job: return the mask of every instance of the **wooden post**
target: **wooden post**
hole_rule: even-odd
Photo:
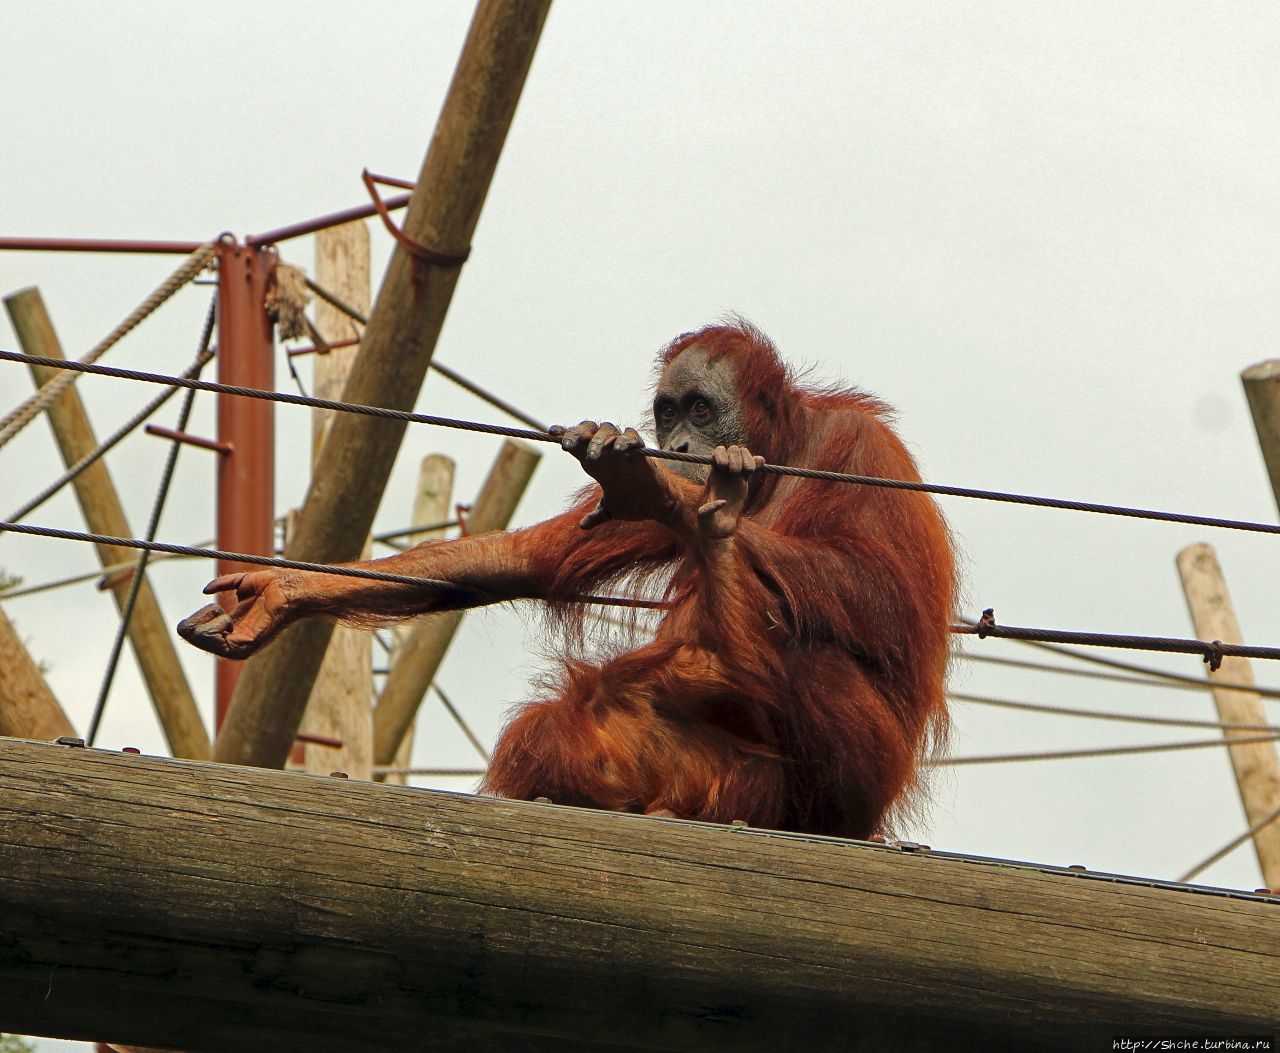
[[[409,207],[404,231],[410,239],[444,254],[468,250],[551,0],[480,0]],[[404,409],[411,408],[418,394],[460,272],[459,264],[427,262],[396,246],[361,344],[359,364],[343,393],[346,401]],[[404,423],[342,414],[333,424],[316,467],[296,538],[285,553],[291,558],[327,562],[357,559],[371,526],[404,432]],[[217,746],[217,760],[278,768],[288,754],[332,628],[327,622],[314,620],[296,624],[247,664]]]
[[[1280,360],[1268,360],[1250,367],[1242,372],[1241,378],[1277,506],[1280,507]]]
[[[398,646],[396,660],[387,678],[374,711],[374,765],[393,766],[401,742],[417,711],[463,618],[464,611],[449,611],[418,620]],[[506,528],[541,456],[540,452],[522,441],[506,439],[466,520],[469,533],[477,534]]]
[[[1207,641],[1244,643],[1215,551],[1209,544],[1195,544],[1181,550],[1177,557],[1177,565],[1197,636]],[[1258,742],[1228,747],[1247,821],[1251,828],[1280,809],[1280,763],[1274,743]],[[1268,722],[1259,694],[1216,686],[1212,693],[1222,723],[1264,725]],[[1252,839],[1266,887],[1280,888],[1280,822],[1272,822],[1258,831]],[[1254,684],[1251,663],[1245,658],[1225,657],[1219,669],[1208,673],[1210,680]],[[1248,732],[1225,730],[1226,740],[1251,736]]]
[[[452,459],[440,454],[432,454],[422,459],[410,523],[420,525],[444,522],[450,519],[455,464]],[[415,722],[411,721],[390,764],[394,768],[410,768],[415,728]],[[406,642],[411,637],[414,626],[412,622],[395,627],[396,642],[391,658],[392,670],[401,659]],[[411,534],[406,540],[412,545],[443,537],[446,532],[442,529]],[[380,777],[390,784],[407,785],[408,777],[400,773]]]
[[[1233,898],[1065,871],[976,863],[942,854],[368,783],[0,740],[0,1030],[212,1053],[286,1053],[290,1051],[484,1050],[905,1051],[1109,1049],[1116,1034],[1271,1035],[1280,1016],[1280,905],[1244,894]]]
[[[336,626],[331,637],[301,725],[302,732],[342,742],[339,748],[303,741],[305,771],[326,775],[335,770],[346,772],[351,778],[368,779],[372,777],[372,711],[373,691],[371,637],[366,631]],[[317,232],[315,244],[316,282],[361,312],[368,313],[370,300],[370,249],[368,225],[359,221]],[[314,356],[314,393],[317,398],[340,399],[358,352],[354,345]],[[321,299],[315,306],[317,328],[324,339],[335,343],[360,337],[354,321]],[[313,466],[327,434],[333,411],[315,410],[313,418]],[[366,539],[363,557],[369,556],[369,545]]]
[[[63,736],[74,736],[76,732],[5,612],[0,608],[0,735],[51,741]]]
[[[210,755],[210,740],[175,650],[172,634],[149,582],[143,581],[128,628],[128,636],[172,754],[179,757],[206,758]],[[105,462],[100,459],[73,480],[74,490],[90,532],[123,537],[133,536]],[[4,300],[22,349],[28,354],[51,358],[64,358],[63,351],[37,288],[19,291]],[[98,444],[76,387],[71,385],[46,411],[65,463],[68,467],[94,450]],[[132,550],[96,545],[103,568],[135,558]],[[131,579],[126,573],[113,579],[110,590],[118,608],[123,608]],[[52,368],[32,366],[37,386],[47,382],[61,371]]]

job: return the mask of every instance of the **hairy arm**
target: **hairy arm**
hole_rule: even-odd
[[[563,602],[635,572],[672,560],[692,527],[696,490],[635,452],[640,438],[586,422],[566,432],[563,445],[598,482],[572,510],[527,529],[424,544],[385,558],[344,564],[353,568],[434,580],[438,584],[413,585],[278,568],[221,576],[205,586],[205,594],[235,593],[230,612],[209,604],[178,625],[179,634],[190,643],[225,658],[248,658],[296,620],[318,616],[368,627],[422,614],[529,598]],[[615,450],[615,440],[627,439]]]

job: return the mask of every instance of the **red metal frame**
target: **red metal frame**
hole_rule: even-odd
[[[271,403],[218,395],[217,441],[231,448],[228,454],[219,458],[217,477],[217,545],[224,550],[266,555],[274,554],[274,417]],[[264,306],[277,259],[274,250],[248,247],[228,240],[219,247],[218,326],[218,380],[222,383],[270,390],[274,388],[273,326]],[[215,675],[215,727],[222,727],[243,664],[219,659]],[[249,565],[218,561],[219,575],[255,569]],[[224,594],[224,607],[235,601]]]
[[[218,380],[223,383],[270,390],[274,388],[273,324],[266,311],[266,296],[277,260],[273,244],[370,216],[408,206],[411,194],[401,194],[374,204],[365,204],[246,237],[242,245],[226,234],[220,240],[218,254]],[[148,427],[155,433],[218,450],[217,543],[220,549],[263,555],[274,554],[274,416],[271,402],[218,396],[217,442]],[[0,250],[189,254],[200,248],[201,242],[148,240],[27,237],[0,237]],[[215,727],[220,727],[229,707],[242,665],[219,659],[215,675]],[[218,561],[218,574],[255,569],[248,565]],[[412,183],[378,177],[379,181],[411,189]],[[303,348],[293,352],[302,355],[319,349]],[[343,347],[355,341],[343,341],[330,346]]]

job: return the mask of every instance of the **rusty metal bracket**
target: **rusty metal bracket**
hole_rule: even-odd
[[[230,443],[199,437],[186,432],[176,430],[156,425],[148,424],[144,429],[147,434],[219,453],[224,456],[233,452],[234,446]]]
[[[1218,640],[1214,640],[1206,645],[1206,652],[1203,657],[1203,661],[1208,665],[1210,671],[1216,671],[1221,667],[1224,656],[1222,641]]]
[[[367,168],[362,171],[362,179],[374,206],[385,227],[398,244],[403,248],[418,262],[447,266],[460,264],[468,260],[472,247],[456,253],[444,252],[424,245],[409,237],[392,219],[389,211],[376,188],[378,184],[413,189],[414,185],[405,181],[372,174]]]

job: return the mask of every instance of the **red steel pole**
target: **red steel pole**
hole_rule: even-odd
[[[218,459],[217,492],[217,532],[219,549],[267,555],[274,552],[274,406],[269,402],[218,395],[217,440],[229,446],[229,452]],[[266,312],[266,296],[276,263],[275,250],[248,247],[229,240],[219,248],[217,380],[222,383],[266,389],[274,389],[273,325]],[[243,664],[221,659],[217,661],[215,727],[221,727]],[[256,569],[248,565],[218,561],[218,575]],[[223,597],[224,607],[234,602]]]

